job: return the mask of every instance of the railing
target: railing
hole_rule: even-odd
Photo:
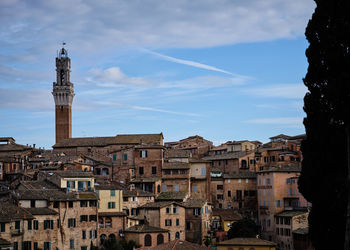
[[[22,235],[24,232],[24,230],[22,229],[12,229],[11,231],[11,235],[14,236]]]

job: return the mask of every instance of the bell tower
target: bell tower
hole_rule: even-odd
[[[53,82],[53,95],[55,103],[55,112],[56,134],[56,144],[64,139],[72,137],[72,113],[71,108],[74,95],[74,88],[73,83],[70,82],[70,74],[71,62],[66,49],[62,48],[58,53],[56,60],[56,82]]]

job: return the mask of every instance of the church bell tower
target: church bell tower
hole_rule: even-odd
[[[74,88],[73,83],[70,82],[70,74],[71,62],[66,49],[62,48],[58,53],[56,60],[56,82],[53,82],[53,95],[55,103],[55,112],[56,134],[56,144],[64,139],[72,137],[72,113],[71,108],[74,95]]]

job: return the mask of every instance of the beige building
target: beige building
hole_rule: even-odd
[[[125,239],[128,241],[132,240],[142,247],[149,249],[150,247],[154,247],[162,244],[168,242],[168,230],[162,228],[151,226],[147,224],[143,224],[141,225],[136,225],[126,229],[125,232]]]

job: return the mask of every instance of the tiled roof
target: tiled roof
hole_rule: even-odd
[[[95,137],[75,138],[71,138],[65,139],[60,142],[55,144],[52,148],[76,147],[80,146],[81,147],[102,147],[110,145],[131,144],[143,144],[141,143],[150,144],[156,144],[160,145],[163,138],[163,134],[161,133],[159,134],[127,134],[108,137]]]
[[[144,191],[140,189],[135,189],[133,190],[123,190],[123,197],[152,197],[154,196],[154,194],[150,192]]]
[[[18,200],[41,200],[56,201],[77,200],[75,194],[71,193],[66,193],[60,190],[56,189],[41,189],[43,190],[37,189],[29,189],[27,190],[17,190],[15,194]]]
[[[94,186],[96,190],[122,190],[124,189],[121,185],[116,183],[106,184],[95,183],[95,185]]]
[[[187,192],[181,191],[171,191],[167,192],[163,192],[159,193],[159,194],[156,198],[156,200],[162,201],[171,200],[179,200],[183,201],[186,197],[187,196]]]
[[[7,144],[0,144],[0,152],[13,151],[19,151],[32,150],[33,148],[31,147],[18,144],[14,143],[11,143]]]
[[[212,156],[208,156],[202,158],[205,160],[218,160],[233,159],[237,159],[244,156],[249,154],[253,152],[251,151],[239,151],[237,152],[231,152],[223,154],[216,155]]]
[[[301,172],[301,166],[297,165],[287,164],[289,165],[273,166],[272,166],[265,170],[258,171],[257,173],[277,172]]]
[[[93,177],[93,173],[91,172],[87,172],[76,170],[68,170],[66,171],[55,171],[54,173],[59,176],[65,178],[77,178],[75,177],[83,178],[81,177],[89,178]]]
[[[309,228],[307,227],[305,228],[299,228],[295,230],[293,230],[293,234],[300,234],[307,235],[309,232]]]
[[[143,250],[149,249],[153,250],[191,250],[212,249],[202,245],[203,246],[186,241],[180,240],[174,240],[167,243],[161,244],[151,248],[147,247],[141,248],[138,249]]]
[[[256,178],[256,174],[257,173],[253,172],[247,171],[249,172],[244,172],[228,174],[224,174],[224,179],[241,179],[241,178],[243,179]]]
[[[8,241],[2,238],[0,238],[0,249],[2,247],[6,248],[4,247],[11,247],[12,246],[11,242]]]
[[[170,231],[162,228],[156,227],[155,227],[144,224],[140,225],[136,225],[125,229],[125,233],[131,232],[140,233],[150,233],[162,232],[166,232]]]
[[[162,179],[159,177],[147,177],[145,178],[139,178],[131,180],[130,179],[130,183],[138,183],[142,182],[140,183],[154,182]]]
[[[30,214],[35,215],[55,215],[59,213],[54,210],[46,207],[41,207],[43,208],[25,208],[25,210],[27,210]]]
[[[177,149],[169,149],[167,152],[167,158],[188,158],[189,156],[189,152],[185,150]]]
[[[279,134],[279,135],[268,138],[271,139],[275,139],[280,138],[288,140],[291,136],[286,135],[282,134]]]
[[[276,243],[269,241],[264,240],[257,238],[234,238],[232,239],[220,242],[216,245],[221,246],[226,246],[224,245],[231,246],[276,246]]]
[[[36,190],[49,189],[58,190],[58,187],[50,182],[44,180],[42,181],[37,180],[35,181],[21,181],[20,185],[18,188],[23,190],[24,189],[38,189]]]
[[[234,209],[227,209],[217,208],[213,208],[212,211],[212,216],[220,216],[221,219],[227,221],[238,220],[242,219],[242,215],[241,215],[233,210]]]
[[[292,217],[308,213],[308,211],[306,210],[287,210],[283,211],[277,214],[275,214],[275,216],[282,217]]]
[[[162,168],[163,169],[189,169],[190,167],[189,163],[177,162],[164,162],[164,164]]]
[[[155,202],[147,203],[139,207],[140,208],[160,208],[168,206],[172,204],[177,204],[175,205],[183,206],[183,205],[174,201],[159,201]]]
[[[204,206],[206,202],[206,201],[201,199],[189,198],[191,199],[187,199],[185,202],[181,203],[187,208],[200,208]]]
[[[6,202],[0,202],[0,222],[9,222],[20,219],[32,219],[33,217],[30,213],[23,208],[19,207],[8,201]]]

